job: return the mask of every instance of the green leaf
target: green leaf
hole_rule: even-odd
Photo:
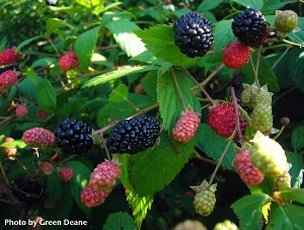
[[[288,33],[288,38],[292,41],[302,44],[304,43],[304,18],[302,17],[298,17],[298,28],[293,31],[290,33]]]
[[[61,183],[57,174],[55,173],[51,173],[47,178],[47,187],[48,201],[50,201],[52,203],[56,203],[59,199],[61,195],[62,190],[61,185]]]
[[[283,206],[277,206],[276,204],[276,208],[271,211],[269,224],[267,225],[266,230],[300,230],[304,229],[304,207],[302,206],[295,205],[291,204],[287,204]]]
[[[36,99],[39,106],[44,110],[49,113],[52,113],[56,111],[56,108],[57,102],[55,89],[54,89],[52,84],[49,80],[45,79],[41,80],[37,88]]]
[[[179,48],[175,45],[174,40],[174,35],[172,27],[168,26],[159,26],[155,27],[151,27],[148,29],[135,31],[135,34],[140,37],[145,44],[146,48],[156,57],[163,59],[165,61],[169,62],[174,65],[181,66],[188,66],[194,64],[198,61],[198,58],[190,58],[180,52]]]
[[[112,80],[114,80],[130,74],[133,74],[146,72],[158,69],[158,67],[154,66],[136,66],[129,68],[125,69],[115,70],[95,77],[87,81],[82,87],[82,88],[95,86],[101,84],[103,84]]]
[[[46,32],[47,36],[49,36],[54,33],[59,33],[61,28],[66,27],[69,25],[65,22],[57,18],[48,18],[46,24]]]
[[[261,58],[260,61],[258,77],[261,85],[263,85],[267,84],[268,88],[271,92],[278,92],[280,89],[275,75],[271,68],[267,62],[264,58]],[[252,67],[250,63],[249,63],[243,67],[242,70],[246,76],[246,82],[250,83],[251,84],[254,80],[254,73]],[[254,56],[253,59],[254,63],[256,63],[256,59]]]
[[[304,125],[302,125],[298,127],[293,130],[292,136],[291,140],[293,148],[297,151],[298,150],[299,150],[304,147]]]
[[[159,104],[160,112],[161,116],[163,120],[163,127],[168,130],[172,130],[181,113],[184,109],[180,98],[176,86],[172,73],[173,72],[166,72],[164,75],[158,78],[157,87],[157,100]],[[191,78],[181,71],[177,71],[175,74],[179,86],[182,92],[183,96],[186,106],[190,105],[194,110],[200,114],[201,112],[198,100],[192,96],[191,91],[190,93],[190,88],[195,85]]]
[[[215,8],[221,4],[224,0],[204,0],[198,7],[197,11],[202,12],[211,10]]]
[[[126,101],[121,101],[123,102],[112,102],[108,103],[103,107],[99,110],[97,117],[97,123],[99,127],[101,127],[108,123],[109,119],[112,120],[120,120],[130,116],[136,112],[132,106]]]
[[[177,143],[173,146],[169,139],[167,135],[163,134],[160,139],[160,144],[141,153],[136,154],[131,156],[129,163],[129,173],[131,184],[138,195],[143,196],[151,196],[155,193],[161,190],[173,180],[174,178],[180,171],[188,160],[193,151],[194,147],[194,141],[192,141],[187,144],[182,144],[178,145]]]
[[[260,10],[262,9],[264,4],[263,0],[232,0],[232,1],[237,3],[243,6],[248,8],[249,7],[254,8]]]
[[[240,220],[240,229],[253,230],[257,230],[262,229],[262,209],[263,205],[267,203],[271,198],[266,194],[262,193],[263,194],[259,194],[247,195],[238,200],[231,206],[236,214]]]
[[[117,88],[113,90],[109,96],[109,101],[116,102],[120,102],[126,100],[128,96],[128,87],[126,85],[122,84],[120,84]]]
[[[200,149],[209,157],[210,157],[215,160],[218,161],[227,145],[227,139],[223,137],[220,136],[211,129],[209,125],[205,124],[201,124],[200,128],[199,126],[197,137],[198,135],[198,140],[197,144]],[[232,163],[236,153],[232,144],[228,149],[224,158],[223,163],[224,166],[229,169],[232,169],[233,167]]]
[[[150,210],[152,205],[153,199],[152,197],[146,196],[140,196],[131,190],[126,190],[126,198],[131,207],[132,211],[132,214],[134,218],[135,224],[136,224],[138,229],[140,229],[141,225],[147,214],[148,210]]]
[[[295,201],[299,203],[304,204],[304,189],[292,189],[294,190],[282,191],[280,193],[280,197],[285,200],[291,201]]]
[[[143,79],[142,77],[141,82],[144,92],[147,93],[155,102],[157,99],[157,94],[156,90],[157,86],[157,75],[156,71],[152,71],[148,73],[147,74]]]
[[[34,61],[31,66],[33,67],[31,68],[41,67],[45,67],[50,65],[58,61],[57,59],[50,57],[42,57],[44,58],[40,58]]]
[[[89,167],[83,163],[79,161],[73,160],[74,161],[70,161],[66,162],[66,166],[70,167],[74,170],[74,175],[70,183],[72,195],[74,199],[75,202],[81,210],[85,213],[87,217],[90,215],[90,209],[84,206],[85,205],[81,202],[80,197],[82,191],[87,184],[88,182],[90,177],[91,171]]]
[[[290,162],[292,166],[289,170],[289,172],[291,176],[291,183],[294,188],[299,188],[303,181],[303,174],[302,172],[304,167],[304,163],[303,158],[301,154],[297,153],[287,152],[286,150],[286,154],[289,164]]]
[[[129,57],[133,57],[145,51],[146,49],[143,42],[132,32],[135,30],[141,29],[135,24],[128,19],[119,19],[121,20],[112,21],[105,25],[112,33],[114,37],[114,38],[120,47],[120,48],[126,52]]]
[[[297,0],[289,0],[285,1],[273,0],[266,0],[268,1],[264,1],[264,5],[262,9],[263,14],[265,15],[274,14],[275,10],[279,9],[288,4],[297,2]]]
[[[96,42],[98,38],[99,26],[97,26],[79,35],[76,40],[74,46],[75,51],[79,60],[80,64],[83,69],[87,69],[90,65],[91,57],[94,51]]]
[[[105,230],[123,229],[130,230],[136,230],[136,227],[134,223],[132,218],[130,217],[128,213],[124,212],[118,212],[114,213],[111,213],[108,217],[102,229]]]
[[[13,140],[15,141],[5,142],[0,145],[0,147],[16,148],[17,148],[21,149],[26,147],[27,146],[24,141],[20,140]]]
[[[37,36],[30,38],[27,39],[21,42],[16,48],[17,51],[21,51],[21,49],[34,41],[39,39],[43,37],[42,35],[37,35]]]
[[[231,25],[232,23],[232,19],[228,20],[222,20],[217,23],[216,23],[214,31],[214,39],[215,39],[214,43],[215,49],[221,49],[225,47],[234,40],[234,35],[232,31]],[[223,36],[224,35],[226,36]]]

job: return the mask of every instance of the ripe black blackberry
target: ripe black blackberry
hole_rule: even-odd
[[[90,135],[92,131],[92,128],[88,126],[88,124],[82,121],[80,121],[73,119],[68,119],[61,121],[59,125],[55,130],[54,132],[56,145],[60,148],[63,152],[73,154],[85,153],[89,151],[93,144],[93,140],[91,136]]]
[[[174,24],[175,40],[176,45],[178,46],[181,52],[192,58],[194,57],[201,56],[205,55],[208,51],[212,44],[214,39],[211,27],[210,21],[196,12],[192,12],[187,14],[180,17]]]
[[[129,153],[133,154],[138,152],[143,151],[150,147],[154,145],[160,133],[160,125],[159,121],[154,118],[150,116],[145,115],[143,116],[138,116],[133,118],[129,120],[123,120],[118,123],[115,127],[113,131],[107,139],[106,142],[107,147],[110,153]]]
[[[257,47],[262,44],[263,44],[265,39],[266,39],[267,33],[266,28],[267,30],[266,20],[263,14],[259,11],[255,9],[249,8],[240,13],[234,17],[232,24],[232,29],[234,34],[238,39],[241,43],[245,44],[252,47]]]
[[[37,202],[42,198],[44,191],[44,190],[41,184],[33,179],[19,178],[13,183],[14,190],[13,188],[12,192],[13,190],[13,194],[20,202],[30,204]]]

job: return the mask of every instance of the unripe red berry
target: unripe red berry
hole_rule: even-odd
[[[74,172],[72,168],[70,167],[64,167],[60,168],[59,172],[59,176],[60,180],[64,182],[68,182],[73,178],[74,174]]]
[[[39,171],[44,174],[46,175],[50,175],[53,171],[54,167],[53,164],[47,161],[42,161],[44,162],[40,162],[38,166],[39,167]]]
[[[62,56],[61,57],[59,61],[59,66],[61,70],[65,72],[72,69],[77,67],[79,64],[78,57],[77,57],[75,52],[71,51],[72,52],[67,52]]]
[[[105,199],[108,197],[109,193],[105,191],[98,191],[94,190],[91,186],[86,186],[82,192],[81,195],[81,201],[86,207],[90,208],[98,206],[105,202]]]
[[[15,113],[16,117],[21,118],[25,117],[26,115],[27,117],[28,111],[28,110],[26,106],[24,105],[18,105],[15,110]]]
[[[12,86],[18,81],[18,77],[16,72],[12,70],[7,70],[0,74],[0,90],[6,90],[10,88]]]
[[[19,58],[20,55],[18,53],[15,48],[16,47],[11,47],[13,48],[8,48],[1,52],[0,53],[0,65],[6,65],[16,63]]]
[[[237,69],[241,67],[247,63],[249,59],[250,55],[250,52],[249,47],[239,42],[233,42],[226,47],[223,53],[223,57],[222,59],[224,64],[228,67],[233,69]]]

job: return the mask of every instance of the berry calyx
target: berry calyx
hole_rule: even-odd
[[[253,164],[262,172],[266,175],[275,176],[279,176],[283,174],[286,170],[287,166],[287,160],[285,152],[280,144],[267,136],[265,136],[260,132],[258,130],[254,137],[250,142],[253,145],[248,149],[250,153]]]
[[[185,111],[181,113],[181,115],[176,124],[175,127],[172,132],[173,136],[174,139],[179,142],[186,143],[190,141],[192,139],[196,132],[198,128],[200,123],[200,119],[198,115],[191,111]]]
[[[18,77],[16,72],[12,70],[7,70],[0,74],[0,91],[9,89],[12,86],[18,81]]]
[[[133,118],[129,120],[123,120],[118,123],[114,128],[112,132],[106,140],[106,144],[108,149],[110,153],[130,153],[132,154],[143,151],[154,145],[160,133],[160,122],[153,117],[145,115],[141,115]]]
[[[113,187],[116,183],[116,181],[119,176],[121,172],[121,170],[118,164],[114,162],[110,161],[106,161],[97,165],[97,166],[92,173],[90,178],[89,185],[90,186],[94,189],[99,191],[104,190],[112,190]]]
[[[81,202],[87,207],[90,208],[98,206],[105,202],[105,199],[108,197],[109,193],[105,191],[98,191],[94,190],[91,186],[86,186],[83,190],[80,197],[81,198]]]
[[[213,35],[210,21],[197,12],[191,12],[182,16],[175,22],[174,27],[175,40],[175,44],[179,47],[180,51],[189,57],[192,58],[200,56],[204,56],[210,48],[212,44],[214,39]]]
[[[66,52],[63,56],[62,55],[59,61],[59,66],[61,70],[65,72],[67,71],[75,68],[78,67],[79,63],[78,58],[75,52],[71,51],[70,52]]]
[[[25,131],[23,134],[22,139],[27,145],[33,148],[44,148],[51,147],[54,145],[55,139],[54,134],[50,131],[46,129],[38,127],[34,127]]]
[[[26,106],[24,105],[18,105],[15,110],[15,113],[16,117],[21,118],[25,117],[26,115],[27,117],[28,111],[28,110]]]
[[[240,150],[235,159],[234,160],[235,171],[237,172],[244,183],[251,185],[257,185],[263,182],[264,178],[264,174],[257,168],[254,166],[251,160],[250,154],[248,150]]]
[[[207,122],[213,130],[221,136],[226,137],[230,137],[233,133],[236,127],[236,123],[235,112],[233,105],[227,104],[219,104],[221,105],[216,105],[210,109],[210,110],[207,117]],[[242,133],[244,133],[247,125],[247,121],[240,116],[241,129]]]
[[[248,46],[243,44],[239,42],[233,42],[226,47],[223,53],[222,62],[228,67],[233,69],[237,69],[241,67],[247,63],[249,59],[250,55],[250,51]]]
[[[234,34],[238,39],[241,43],[245,44],[252,47],[257,47],[264,43],[265,39],[266,39],[267,33],[266,28],[267,30],[266,20],[263,14],[259,11],[255,9],[249,8],[245,10],[244,10],[234,17],[232,24],[232,29]]]
[[[55,130],[54,132],[56,145],[60,148],[63,152],[71,154],[77,154],[84,153],[88,152],[91,148],[93,144],[93,140],[91,136],[92,130],[92,128],[86,123],[85,122],[73,119],[66,119],[62,121],[61,121],[58,126]]]
[[[64,167],[60,168],[58,173],[59,175],[60,180],[64,182],[68,182],[73,178],[74,174],[74,172],[72,168],[70,167]]]

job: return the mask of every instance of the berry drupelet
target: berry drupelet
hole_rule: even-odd
[[[63,152],[73,154],[85,153],[89,151],[93,144],[93,140],[91,136],[90,135],[92,131],[92,129],[87,123],[73,119],[66,119],[62,121],[61,121],[57,128],[56,128],[54,132],[56,145],[60,148]]]
[[[133,118],[129,120],[123,120],[118,123],[115,127],[113,131],[107,139],[106,143],[110,153],[135,153],[146,150],[148,148],[153,146],[160,133],[160,125],[159,121],[154,118],[150,116],[145,115],[143,116],[138,116]]]
[[[174,25],[175,41],[176,45],[179,47],[180,51],[189,57],[192,58],[200,56],[204,56],[208,51],[212,44],[214,39],[211,27],[210,21],[196,12],[192,12],[182,16],[176,21]]]

